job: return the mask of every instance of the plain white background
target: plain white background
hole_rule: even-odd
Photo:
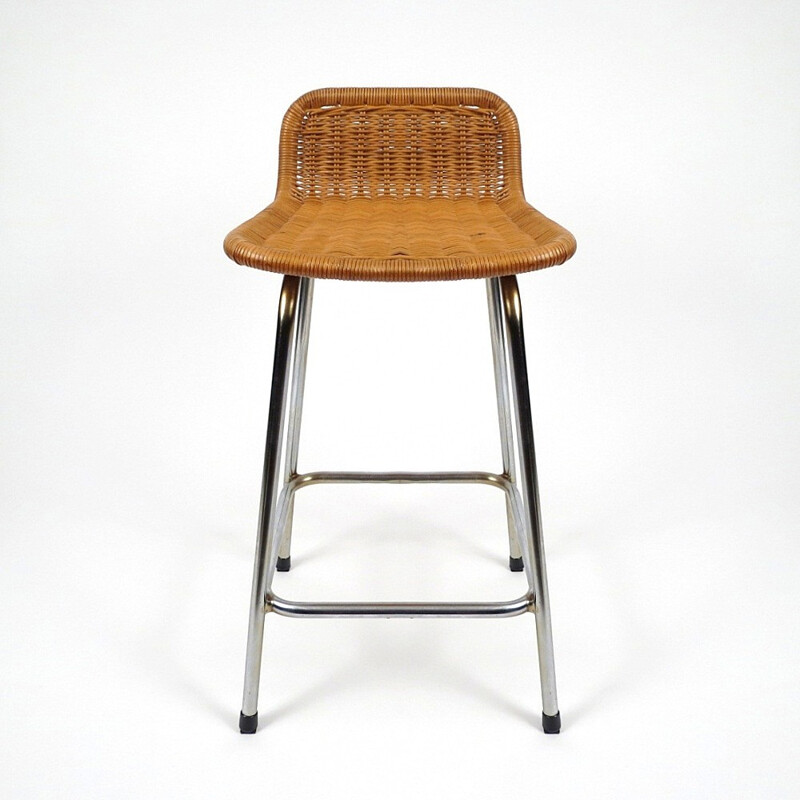
[[[439,798],[786,798],[800,795],[798,619],[799,288],[796,225],[800,184],[797,4],[788,2],[229,2],[4,2],[0,11],[2,155],[2,477],[0,793],[9,798]],[[242,738],[237,726],[278,277],[231,264],[220,250],[224,233],[272,200],[281,114],[301,92],[327,85],[476,85],[501,94],[519,114],[527,199],[576,233],[579,253],[564,266],[522,277],[564,733],[541,734],[533,619],[503,621],[295,621],[268,617],[259,734]],[[421,286],[317,284],[300,468],[494,469],[499,463],[484,286],[470,282]],[[521,576],[508,574],[502,498],[483,488],[313,489],[298,498],[293,570],[275,588],[295,598],[502,598],[521,593]]]

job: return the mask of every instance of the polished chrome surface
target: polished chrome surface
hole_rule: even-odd
[[[292,382],[289,403],[284,482],[287,483],[297,472],[298,455],[306,372],[313,291],[313,279],[301,278],[297,303],[297,317],[294,350],[292,362]],[[278,557],[290,558],[294,503],[292,496],[289,501],[284,527],[279,528],[283,533]]]
[[[502,301],[498,281],[489,279],[486,283],[489,317],[500,435],[503,472],[513,484],[515,477],[515,458],[512,416],[508,384],[508,377],[506,336],[503,323]],[[518,560],[522,555],[518,533],[514,519],[515,513],[511,498],[506,497],[506,506],[510,557]]]
[[[285,484],[278,496],[273,514],[275,535],[270,537],[269,552],[266,567],[266,586],[268,591],[271,586],[276,568],[278,554],[282,546],[282,537],[279,532],[286,530],[289,516],[293,511],[293,492]]]
[[[516,485],[509,482],[506,488],[507,516],[510,512],[514,527],[514,531],[526,531],[524,506],[522,497]],[[530,565],[532,561],[531,555],[528,544],[528,537],[524,535],[516,537],[523,561],[524,570],[528,581],[529,588],[533,591],[533,577]]]
[[[483,484],[505,489],[510,485],[506,476],[481,471],[465,472],[347,472],[318,471],[294,476],[290,483],[296,488],[319,484],[345,484],[368,483],[405,484],[413,483]]]
[[[289,355],[294,327],[300,279],[293,276],[286,276],[283,281],[279,305],[269,409],[255,558],[251,596],[242,709],[244,715],[251,716],[257,712],[259,682],[262,652],[265,600],[274,566],[267,557],[274,549],[272,545],[276,529],[275,511],[282,435],[285,419],[285,410],[290,362]]]
[[[480,602],[375,602],[302,602],[286,600],[273,595],[268,597],[267,608],[283,616],[317,618],[321,617],[358,618],[378,617],[383,618],[404,617],[408,618],[425,617],[513,617],[533,610],[533,598],[529,594],[510,601]]]
[[[553,716],[558,713],[547,585],[522,320],[517,282],[513,276],[488,280],[488,293],[503,468],[503,474],[479,471],[400,472],[319,471],[297,474],[297,460],[307,356],[313,281],[286,276],[283,283],[279,308],[251,603],[242,712],[249,717],[256,714],[265,612],[294,617],[510,617],[529,611],[535,613],[544,714]],[[288,558],[295,493],[301,488],[321,484],[351,484],[356,483],[399,484],[423,483],[480,484],[494,486],[505,491],[511,556],[522,557],[530,589],[524,596],[508,601],[472,602],[327,602],[286,600],[271,593],[277,553]],[[278,478],[285,437],[285,452],[282,487]],[[519,478],[515,473],[517,453],[519,460]]]
[[[553,716],[558,713],[558,707],[548,589],[532,422],[521,304],[516,276],[505,276],[491,280],[498,282],[503,301],[502,307],[509,351],[519,445],[520,474],[519,478],[524,516],[525,534],[531,558],[530,576],[535,600],[535,612],[543,710],[546,715]]]

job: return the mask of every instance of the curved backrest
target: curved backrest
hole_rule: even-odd
[[[314,90],[300,97],[286,112],[281,132],[278,196],[290,195],[297,200],[337,198],[464,198],[501,200],[512,194],[522,195],[518,125],[511,108],[498,96],[480,89],[429,88],[341,89]]]

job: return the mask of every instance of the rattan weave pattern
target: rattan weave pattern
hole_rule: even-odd
[[[475,89],[322,89],[303,95],[287,110],[281,131],[278,188],[274,203],[230,233],[225,241],[225,252],[238,263],[277,272],[312,277],[363,280],[403,281],[475,278],[518,273],[565,262],[575,251],[575,240],[569,232],[526,204],[522,188],[518,126],[510,106],[492,93]]]

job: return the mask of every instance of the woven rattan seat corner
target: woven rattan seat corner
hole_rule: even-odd
[[[226,236],[225,251],[236,262],[265,270],[304,277],[355,280],[411,281],[483,278],[519,273],[563,263],[575,252],[575,240],[569,232],[530,206],[524,198],[521,176],[519,134],[515,115],[504,101],[490,92],[474,89],[322,89],[305,94],[286,113],[281,131],[278,188],[274,203]]]

